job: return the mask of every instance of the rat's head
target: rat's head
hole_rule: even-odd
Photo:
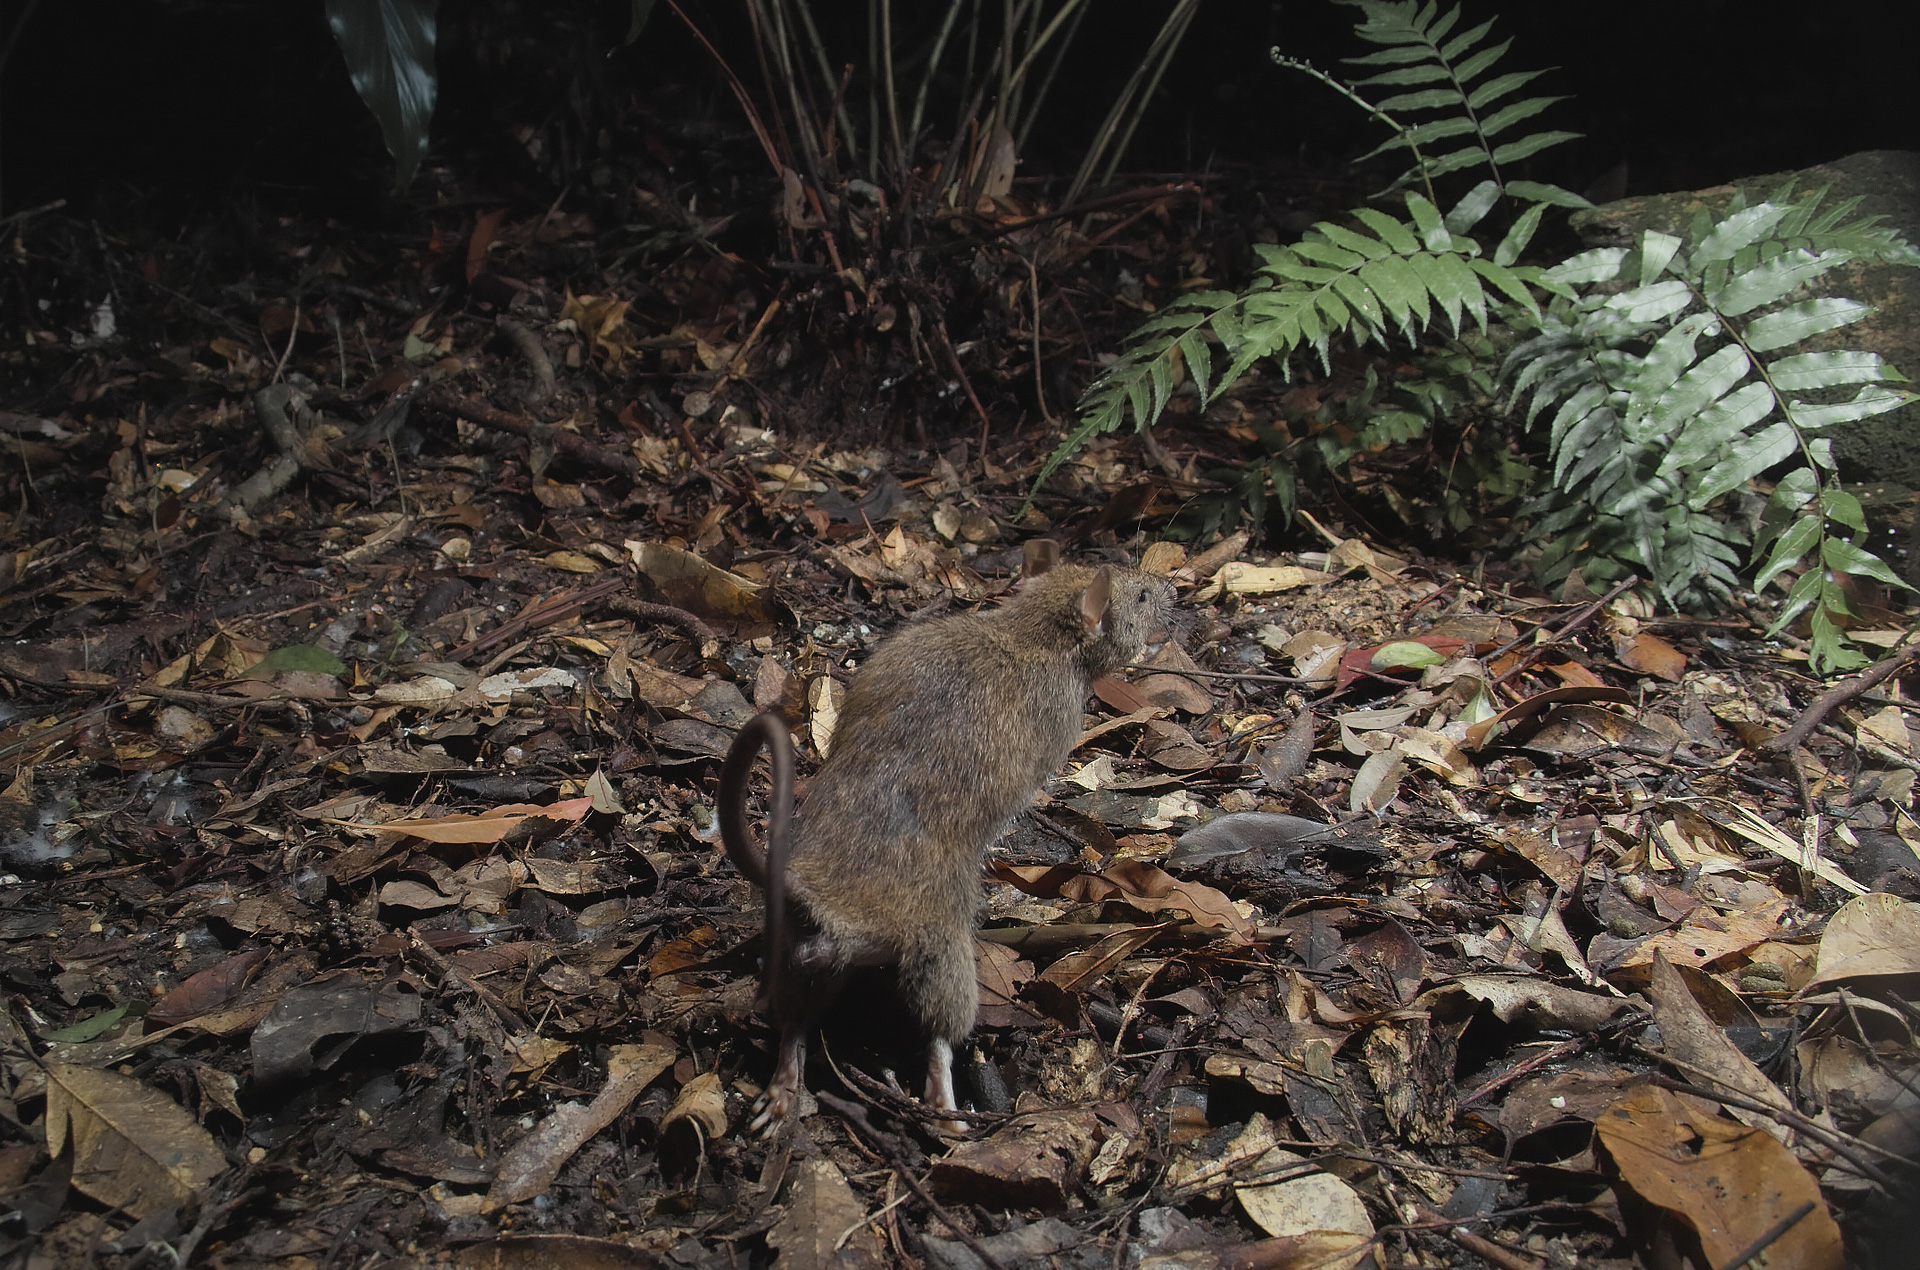
[[[1103,566],[1087,573],[1091,574],[1079,594],[1078,613],[1084,629],[1083,658],[1090,677],[1109,674],[1142,658],[1150,641],[1163,635],[1170,621],[1174,595],[1172,586],[1163,578],[1134,569]]]

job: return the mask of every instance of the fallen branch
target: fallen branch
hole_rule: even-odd
[[[539,422],[445,390],[436,390],[427,395],[425,404],[475,424],[550,445],[556,453],[576,463],[630,476],[639,476],[638,464],[631,454],[592,443],[574,433]]]
[[[1775,754],[1785,754],[1800,746],[1834,709],[1862,695],[1920,658],[1920,641],[1875,664],[1860,674],[1838,684],[1824,692],[1813,701],[1790,728],[1767,742],[1765,748]]]

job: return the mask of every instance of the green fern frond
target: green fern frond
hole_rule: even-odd
[[[1685,240],[1648,230],[1636,249],[1605,248],[1583,253],[1547,272],[1576,296],[1551,302],[1535,336],[1513,348],[1503,369],[1511,408],[1532,420],[1545,416],[1555,496],[1533,510],[1548,513],[1538,528],[1559,538],[1545,556],[1556,565],[1599,550],[1642,568],[1671,603],[1695,607],[1725,596],[1738,578],[1734,531],[1720,502],[1797,455],[1800,464],[1777,489],[1751,553],[1761,584],[1793,569],[1855,571],[1900,585],[1887,568],[1855,544],[1865,529],[1821,474],[1833,470],[1829,443],[1817,432],[1878,414],[1915,399],[1898,371],[1874,354],[1858,351],[1784,352],[1809,336],[1851,325],[1872,309],[1840,298],[1795,299],[1809,283],[1856,258],[1907,261],[1913,249],[1874,222],[1820,209],[1824,189],[1793,203],[1735,203],[1722,218],[1696,217]],[[1842,662],[1836,593],[1802,577],[1791,592],[1782,623],[1816,609],[1815,662],[1834,667]]]
[[[1507,100],[1544,71],[1521,71],[1487,75],[1507,53],[1512,41],[1484,43],[1494,24],[1492,19],[1448,39],[1461,16],[1458,6],[1441,11],[1437,4],[1416,0],[1351,0],[1365,15],[1354,31],[1362,40],[1382,46],[1378,52],[1345,60],[1348,65],[1387,68],[1355,82],[1354,89],[1386,87],[1411,89],[1383,98],[1373,106],[1383,116],[1443,112],[1401,129],[1362,159],[1399,149],[1411,150],[1416,161],[1389,184],[1389,191],[1479,165],[1485,167],[1498,188],[1519,197],[1566,206],[1586,206],[1586,201],[1567,191],[1539,183],[1507,183],[1500,169],[1582,134],[1556,130],[1533,132],[1504,141],[1495,140],[1565,98],[1546,94]],[[1471,137],[1471,143],[1442,153],[1422,154],[1422,150],[1455,137]]]

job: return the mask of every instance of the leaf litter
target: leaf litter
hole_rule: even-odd
[[[1019,444],[829,448],[768,406],[783,386],[756,354],[751,310],[692,321],[598,283],[515,318],[549,360],[518,366],[465,316],[364,311],[355,320],[387,365],[348,392],[326,388],[327,340],[295,339],[285,369],[224,335],[157,370],[91,357],[73,401],[201,385],[180,410],[64,411],[40,458],[100,465],[108,516],[14,548],[5,561],[0,879],[0,1211],[0,1251],[35,1246],[132,1266],[149,1240],[198,1247],[212,1265],[357,1263],[735,1265],[1571,1266],[1860,1265],[1920,1156],[1914,989],[1920,967],[1920,879],[1910,707],[1899,675],[1840,704],[1785,754],[1772,746],[1816,694],[1798,648],[1761,640],[1766,616],[1654,620],[1625,597],[1545,596],[1328,532],[1321,550],[1271,554],[1241,535],[1186,545],[1166,535],[1178,506],[1122,442],[1096,441],[1026,514]],[[908,617],[994,601],[1015,585],[1023,540],[1053,532],[1084,558],[1140,559],[1181,588],[1182,631],[1154,663],[1096,686],[1080,747],[991,858],[978,949],[983,1011],[961,1069],[971,1130],[955,1139],[899,1087],[915,1049],[879,980],[828,1022],[813,1117],[773,1144],[743,1131],[772,1052],[755,1010],[760,902],[713,841],[715,760],[756,710],[795,721],[804,772],[830,748],[845,685],[878,639]],[[276,428],[307,497],[272,479],[205,439]],[[534,234],[494,217],[467,269],[538,268]],[[659,286],[724,293],[733,262],[673,265]],[[185,618],[163,599],[189,566],[211,607]],[[1208,417],[1191,401],[1172,414],[1199,454]],[[336,314],[275,315],[283,341]],[[384,480],[393,505],[353,511]],[[456,440],[430,445],[415,414]]]

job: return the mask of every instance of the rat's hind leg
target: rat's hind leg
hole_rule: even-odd
[[[899,976],[902,995],[918,1017],[928,1041],[928,1064],[925,1099],[933,1106],[947,1110],[956,1109],[952,1075],[952,1049],[972,1032],[979,1002],[971,930],[957,937],[931,938],[909,951],[901,958]],[[948,1127],[959,1131],[966,1126],[948,1121]]]
[[[765,1091],[756,1103],[749,1129],[763,1136],[772,1132],[774,1125],[792,1115],[804,1090],[804,1074],[807,1043],[823,1015],[840,993],[846,977],[846,968],[834,964],[833,946],[818,936],[796,946],[787,974],[782,977],[781,998],[770,1003],[770,1017],[780,1033],[775,1069]]]

